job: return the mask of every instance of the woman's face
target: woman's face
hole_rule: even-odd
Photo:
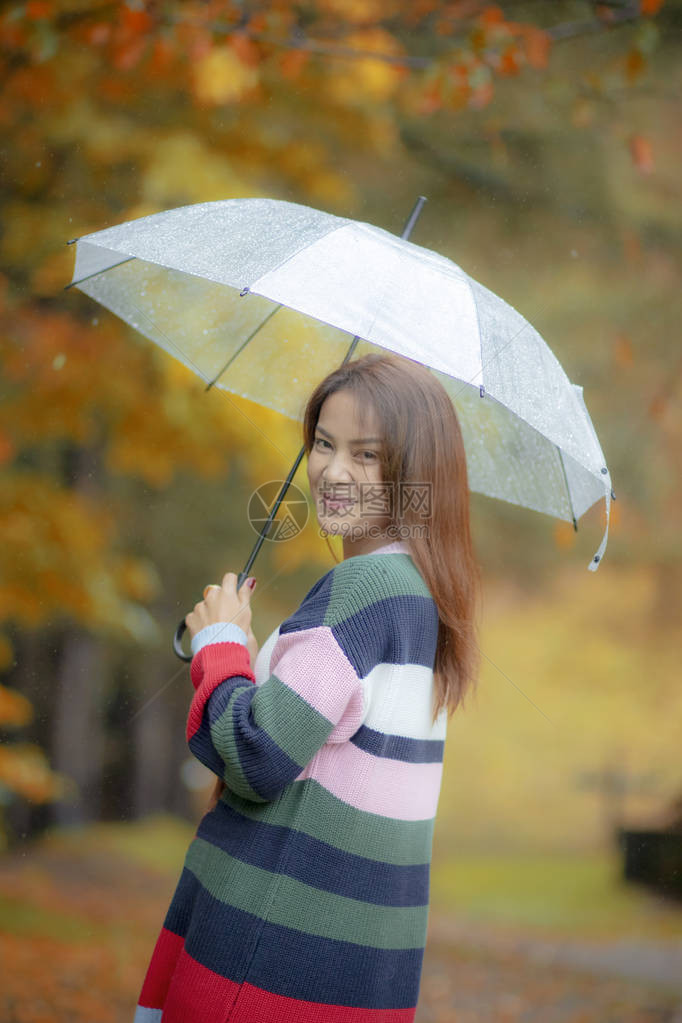
[[[355,398],[349,390],[340,390],[328,396],[321,407],[312,448],[308,457],[307,470],[311,492],[315,501],[320,526],[331,534],[344,536],[344,556],[363,552],[388,541],[378,533],[390,520],[385,511],[385,494],[373,484],[381,484],[381,438],[377,421],[371,409],[363,431],[358,419]],[[325,500],[326,495],[337,498],[337,502]]]

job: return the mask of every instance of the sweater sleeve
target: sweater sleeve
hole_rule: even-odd
[[[204,646],[193,659],[191,673],[196,690],[188,719],[187,737],[190,750],[238,795],[262,803],[273,799],[298,776],[326,742],[345,741],[359,729],[366,713],[362,679],[384,657],[385,637],[378,626],[381,582],[370,557],[342,561],[315,585],[294,615],[284,621],[272,652],[269,677],[258,687],[249,666],[248,653],[241,643],[215,642]]]

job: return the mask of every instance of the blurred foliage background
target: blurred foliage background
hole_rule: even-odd
[[[2,156],[0,262],[0,533],[0,845],[9,851],[52,827],[137,819],[162,811],[196,822],[212,785],[208,771],[190,763],[184,737],[190,679],[171,651],[172,632],[207,584],[242,568],[256,538],[245,513],[251,492],[264,481],[284,478],[301,444],[300,425],[238,398],[214,391],[81,293],[63,290],[73,270],[71,238],[173,206],[256,194],[313,205],[398,232],[418,193],[429,199],[411,239],[448,256],[517,308],[539,330],[584,395],[615,483],[609,544],[598,573],[585,571],[603,531],[603,502],[582,518],[577,534],[568,524],[474,494],[471,503],[475,541],[484,572],[483,668],[476,702],[451,720],[434,853],[436,867],[459,855],[599,853],[612,849],[618,825],[664,821],[681,787],[682,696],[676,658],[682,585],[681,507],[680,320],[680,4],[671,0],[486,4],[477,0],[311,0],[307,2],[33,2],[4,5],[0,18]],[[333,561],[311,515],[307,529],[287,543],[265,544],[255,565],[254,630],[261,644]]]

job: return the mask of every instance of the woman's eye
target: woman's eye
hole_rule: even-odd
[[[376,460],[378,457],[377,453],[368,449],[361,452],[362,456],[369,456],[369,458],[365,457],[363,460]],[[321,437],[315,438],[315,443],[319,445],[326,445],[331,449],[331,444],[325,439]]]

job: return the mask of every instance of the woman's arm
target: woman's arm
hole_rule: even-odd
[[[283,623],[271,657],[272,675],[259,686],[255,686],[245,645],[233,642],[210,644],[200,650],[192,663],[192,679],[197,689],[188,718],[187,739],[192,752],[238,794],[259,803],[274,799],[285,786],[294,780],[327,741],[344,741],[357,731],[365,716],[363,677],[383,658],[385,643],[381,628],[377,628],[376,604],[382,600],[384,582],[381,569],[366,558],[360,566],[351,559],[335,567],[310,592],[296,613]]]

